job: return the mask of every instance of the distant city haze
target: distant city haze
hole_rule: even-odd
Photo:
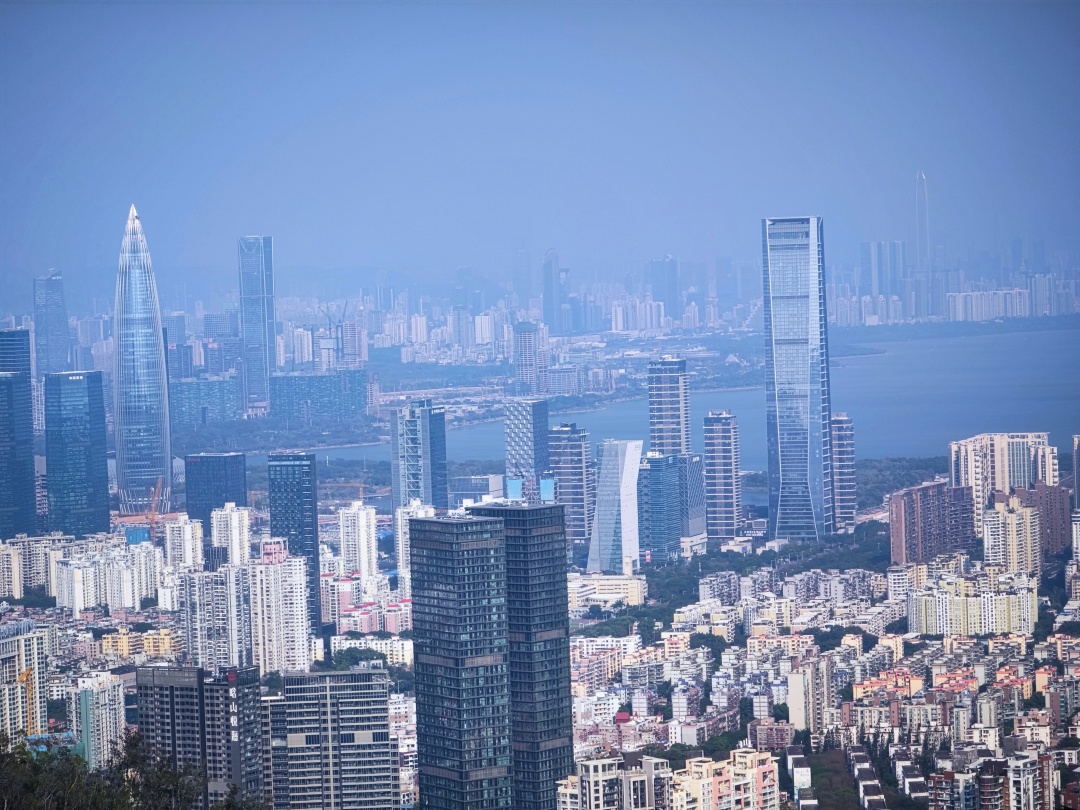
[[[552,246],[579,280],[620,278],[667,252],[685,261],[760,261],[760,217],[814,214],[825,218],[826,265],[857,263],[861,240],[915,240],[915,173],[927,173],[930,243],[952,257],[1006,249],[1011,239],[1045,240],[1047,253],[1075,249],[1080,200],[1080,83],[1080,8],[1074,4],[521,4],[495,5],[282,4],[6,5],[0,10],[0,89],[6,125],[0,129],[0,273],[9,307],[27,307],[33,278],[55,267],[63,273],[73,314],[105,310],[111,302],[118,231],[132,202],[138,207],[153,253],[163,305],[173,307],[235,289],[236,239],[245,234],[273,234],[279,294],[353,295],[376,270],[434,282],[463,267],[480,277],[502,281],[519,266],[537,267]]]

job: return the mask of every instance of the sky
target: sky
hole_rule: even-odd
[[[273,234],[279,293],[336,294],[377,268],[395,278],[442,279],[464,266],[493,279],[506,278],[520,249],[538,266],[549,247],[581,277],[619,277],[666,253],[691,261],[760,260],[760,217],[814,214],[825,218],[827,263],[856,262],[862,239],[913,239],[915,174],[928,176],[932,237],[955,255],[1006,246],[1015,237],[1046,240],[1047,248],[1076,250],[1080,210],[1080,3],[629,3],[133,3],[107,4],[1,4],[0,19],[0,312],[29,307],[31,279],[52,267],[64,272],[72,311],[88,311],[94,298],[111,303],[117,256],[129,205],[139,208],[161,289],[224,290],[235,287],[237,236]]]

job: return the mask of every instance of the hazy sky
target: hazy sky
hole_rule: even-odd
[[[142,216],[160,285],[166,291],[185,281],[235,287],[236,236],[250,232],[274,235],[280,289],[318,291],[318,283],[359,267],[441,275],[467,264],[486,274],[506,273],[515,249],[526,248],[537,265],[549,246],[575,271],[620,274],[666,252],[691,260],[760,257],[760,216],[806,214],[825,216],[827,263],[855,261],[860,239],[910,239],[916,170],[928,173],[933,237],[955,252],[1008,243],[1014,235],[1046,239],[1047,247],[1076,247],[1080,207],[1080,8],[1076,3],[671,4],[546,2],[443,4],[0,4],[0,312],[29,302],[30,278],[52,266],[63,270],[73,294],[110,298],[124,219],[132,202]]]

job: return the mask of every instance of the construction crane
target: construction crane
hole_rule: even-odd
[[[327,320],[329,333],[334,342],[334,361],[336,367],[342,367],[344,358],[344,342],[343,325],[347,316],[350,301],[346,300],[340,318],[335,320],[331,314],[330,309],[328,305],[323,305],[322,310]]]
[[[25,733],[27,737],[38,735],[37,720],[37,714],[34,703],[34,683],[32,679],[34,672],[33,668],[28,667],[17,677],[17,684],[22,685],[24,690],[26,709],[26,724]]]

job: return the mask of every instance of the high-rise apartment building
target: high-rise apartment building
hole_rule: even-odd
[[[419,785],[423,806],[435,810],[497,810],[513,808],[508,629],[507,624],[507,565],[503,521],[473,516],[410,520]]]
[[[680,488],[682,457],[649,452],[642,461],[638,472],[637,489],[637,512],[640,564],[649,562],[655,565],[664,565],[679,559],[681,552],[682,522]]]
[[[347,574],[359,574],[361,593],[371,598],[377,591],[379,574],[378,559],[378,540],[376,526],[376,511],[374,507],[364,505],[362,501],[356,501],[338,511],[340,550]]]
[[[162,525],[164,537],[164,560],[166,565],[177,571],[202,571],[204,563],[204,528],[202,522],[191,520],[187,514],[180,514],[176,518],[165,521]]]
[[[523,494],[530,503],[538,503],[540,480],[550,470],[548,438],[549,430],[547,399],[511,399],[506,402],[504,425],[505,433],[506,477],[522,481]]]
[[[46,654],[47,630],[36,626],[34,621],[28,619],[0,625],[0,734],[8,740],[18,740],[24,735],[36,735],[47,732],[47,659]]]
[[[854,533],[857,510],[857,493],[856,486],[854,425],[850,417],[845,413],[835,413],[831,419],[833,474],[833,496],[835,527],[836,533]]]
[[[404,507],[399,507],[395,510],[394,521],[396,559],[397,565],[397,595],[399,600],[410,599],[412,594],[411,575],[411,547],[410,522],[412,518],[435,518],[435,508],[415,499]]]
[[[10,539],[19,533],[34,534],[36,521],[34,463],[34,441],[31,336],[28,329],[1,329],[0,334],[0,539]]]
[[[347,671],[310,673],[284,672],[282,695],[263,699],[264,757],[267,795],[275,809],[314,808],[321,810],[397,810],[401,805],[397,740],[389,734],[389,675],[379,661],[366,661]]]
[[[815,735],[825,730],[825,713],[834,707],[833,660],[828,656],[822,656],[805,662],[799,667],[788,674],[787,679],[790,720],[797,730],[808,730]]]
[[[212,549],[220,549],[220,562],[226,562],[231,565],[242,565],[247,563],[251,556],[251,509],[244,507],[238,507],[232,503],[227,503],[222,507],[212,511],[210,524]]]
[[[114,312],[115,367],[112,382],[115,400],[113,412],[116,455],[116,476],[121,515],[131,515],[146,512],[156,494],[157,502],[153,505],[159,513],[169,513],[171,504],[172,464],[168,386],[163,331],[155,279],[146,240],[136,210],[131,206],[120,253]]]
[[[985,510],[983,520],[984,558],[987,563],[1001,567],[1005,572],[1030,574],[1037,578],[1042,571],[1042,551],[1040,543],[1039,513],[1036,509],[1022,506],[1017,496],[998,493],[995,497],[993,505]]]
[[[1028,488],[1038,481],[1052,486],[1058,483],[1057,447],[1048,444],[1048,433],[983,433],[967,439],[949,443],[951,485],[971,488],[974,502],[976,534],[983,537],[983,514],[996,492],[1008,492],[1014,488]]]
[[[564,507],[558,505],[528,506],[513,504],[481,505],[468,509],[473,516],[502,520],[505,540],[507,625],[509,648],[510,728],[513,768],[513,807],[517,810],[556,810],[556,782],[573,772],[573,723],[570,685],[569,625],[565,555]]]
[[[53,271],[47,276],[35,278],[33,286],[34,300],[34,339],[36,359],[36,374],[39,378],[47,374],[63,372],[71,368],[69,355],[71,347],[71,334],[69,326],[61,272]]]
[[[223,565],[214,572],[182,571],[178,578],[178,589],[181,631],[183,636],[185,657],[188,663],[213,671],[235,667],[246,667],[252,664],[250,570],[248,566]]]
[[[235,788],[238,799],[263,798],[262,749],[259,672],[253,667],[231,668],[215,674],[198,667],[149,666],[136,669],[136,684],[140,734],[152,746],[163,753],[178,768],[193,766],[205,779],[202,797],[195,807],[205,810],[227,798]]]
[[[101,371],[81,371],[49,374],[45,378],[45,440],[49,523],[50,531],[82,537],[87,534],[109,531],[110,524],[105,413]]]
[[[416,400],[391,412],[391,467],[392,503],[394,508],[406,506],[414,499],[442,510],[448,509],[445,409],[432,405],[431,400]]]
[[[737,417],[729,411],[710,411],[704,419],[704,470],[706,513],[706,530],[708,539],[722,542],[733,539],[743,524],[739,432]]]
[[[302,558],[306,566],[308,612],[312,635],[321,635],[321,614],[319,580],[320,576],[316,460],[313,453],[273,453],[268,456],[270,533],[272,537],[285,539],[290,556]]]
[[[276,338],[276,326],[272,236],[248,236],[238,239],[240,298],[239,326],[244,383],[244,401],[249,405],[269,402],[269,378],[275,364]]]
[[[689,380],[685,360],[667,354],[649,363],[647,375],[650,433],[650,452],[662,455],[681,455],[690,453]]]
[[[819,539],[834,532],[833,481],[828,343],[824,275],[824,244],[822,219],[815,217],[769,218],[762,221],[764,318],[766,339],[766,413],[769,489],[769,536],[794,539]]]
[[[570,560],[574,546],[582,546],[590,542],[596,507],[596,485],[591,444],[588,431],[572,423],[563,423],[549,430],[549,463],[555,483],[556,502],[564,507],[567,542],[567,555]]]
[[[1039,482],[1026,489],[1017,489],[1013,492],[1019,499],[1021,505],[1035,509],[1039,516],[1040,534],[1040,545],[1044,556],[1055,556],[1070,547],[1071,541],[1070,495],[1068,487],[1060,485],[1052,486]]]
[[[950,487],[946,481],[933,481],[892,493],[889,499],[889,519],[891,559],[894,564],[927,562],[938,556],[958,551],[972,551],[976,542],[974,527],[974,506],[969,488],[963,487]]]
[[[1073,480],[1072,486],[1073,490],[1073,509],[1080,509],[1080,435],[1073,435],[1072,440]]]
[[[542,394],[546,391],[547,351],[545,335],[535,323],[522,321],[513,325],[513,357],[516,393],[520,396],[534,396]]]
[[[642,454],[642,441],[605,440],[598,447],[598,464],[595,520],[592,527],[588,563],[588,572],[619,574],[635,574],[639,567],[639,536],[637,494],[638,477]]]
[[[678,260],[669,255],[663,258],[651,260],[646,267],[645,274],[645,283],[654,301],[663,302],[665,315],[677,322],[683,315],[682,298]]]
[[[310,624],[307,601],[307,582],[304,560],[298,557],[290,557],[281,539],[263,543],[259,560],[250,565],[251,625],[253,661],[263,675],[271,672],[306,671],[311,665],[310,642]]]
[[[240,507],[248,506],[247,493],[246,458],[243,453],[202,453],[185,456],[186,513],[193,519],[202,522],[207,539],[210,535],[209,529],[212,511],[222,507],[228,502]]]
[[[97,672],[78,677],[68,694],[68,714],[72,730],[79,741],[76,750],[86,763],[88,770],[94,770],[110,766],[126,732],[124,686],[119,676],[108,672]]]

